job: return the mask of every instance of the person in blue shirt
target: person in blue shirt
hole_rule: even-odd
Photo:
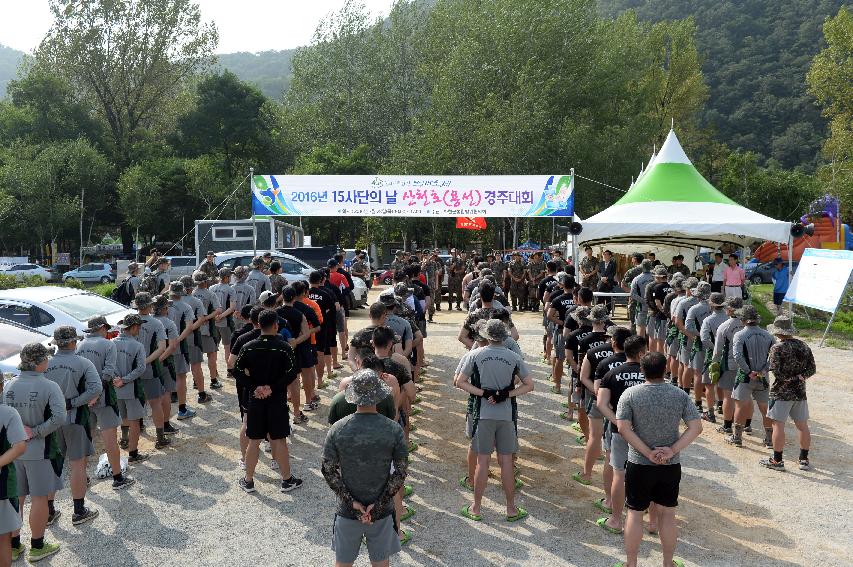
[[[789,269],[782,258],[778,257],[774,262],[775,268],[772,273],[772,277],[774,282],[773,298],[773,302],[776,307],[777,313],[782,314],[782,304],[789,287]]]

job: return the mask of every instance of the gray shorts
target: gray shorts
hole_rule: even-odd
[[[224,345],[229,345],[232,337],[232,332],[230,328],[227,324],[225,326],[219,327],[217,325],[217,329],[220,335],[221,340]]]
[[[114,409],[108,406],[92,408],[92,417],[93,427],[96,427],[98,431],[102,431],[119,427],[121,424],[121,419]]]
[[[721,375],[716,385],[716,386],[722,389],[730,392],[733,391],[736,377],[736,370],[728,370],[720,374]]]
[[[336,313],[336,332],[343,332],[345,329],[345,317],[344,313],[339,309]]]
[[[130,399],[120,399],[116,401],[119,409],[119,414],[122,420],[134,421],[144,417],[144,410],[142,405],[137,398]]]
[[[86,430],[82,425],[74,424],[60,426],[58,432],[60,448],[67,462],[79,460],[94,454],[94,446]]]
[[[173,355],[174,363],[177,374],[186,374],[190,372],[190,366],[186,358],[179,348]]]
[[[217,352],[218,346],[216,341],[213,336],[207,335],[201,335],[201,351],[204,353],[210,353]]]
[[[612,440],[612,433],[611,428],[609,422],[605,420],[605,424],[602,442],[602,448],[605,452],[609,452],[611,450]]]
[[[503,455],[516,453],[518,450],[518,443],[514,423],[511,421],[484,419],[478,420],[476,431],[471,440],[471,446],[475,453],[491,455],[493,451],[497,450],[497,453]]]
[[[466,438],[471,439],[473,436],[473,422],[472,417],[470,413],[466,413],[466,425],[465,432]]]
[[[700,349],[696,354],[691,357],[690,368],[696,370],[700,370],[704,369],[705,355],[704,350]]]
[[[690,353],[692,348],[693,340],[689,339],[685,342],[685,346],[680,348],[678,354],[678,361],[685,365],[690,365],[691,357]]]
[[[553,337],[553,346],[554,356],[559,360],[565,360],[566,357],[565,340],[562,333],[562,329],[555,329]]]
[[[201,348],[198,346],[192,345],[189,349],[190,364],[198,364],[204,362],[204,354]]]
[[[176,378],[169,369],[164,366],[163,369],[163,389],[167,392],[177,392],[177,387]]]
[[[628,444],[621,435],[615,432],[611,432],[610,455],[610,465],[614,470],[623,471],[625,470],[625,464],[627,460],[629,448]]]
[[[584,393],[584,401],[587,414],[589,418],[602,419],[605,417],[601,413],[597,407],[596,403],[596,399],[590,392],[585,390]]]
[[[649,312],[647,307],[644,303],[640,310],[636,315],[635,320],[635,325],[644,327],[648,324],[649,318]]]
[[[153,378],[151,379],[143,379],[142,383],[145,395],[147,401],[151,402],[162,396],[166,391],[158,378]]]
[[[427,327],[427,322],[424,320],[419,320],[418,322],[417,320],[417,325],[425,339],[428,336]]]
[[[678,338],[677,336],[669,346],[667,352],[668,355],[674,358],[678,357],[680,347],[679,346]]]
[[[808,405],[806,400],[791,401],[779,400],[770,400],[767,416],[774,421],[778,421],[785,422],[789,416],[793,421],[798,422],[807,421],[809,417]]]
[[[380,562],[401,551],[398,533],[395,529],[393,518],[389,515],[368,525],[356,520],[341,517],[336,515],[333,523],[332,546],[337,562],[349,564],[354,563],[358,556],[363,539],[366,543],[369,557],[371,562]]]
[[[711,385],[711,379],[710,374],[708,370],[704,370],[702,373],[702,378],[701,383],[704,385]]]
[[[5,534],[13,532],[21,528],[22,524],[21,518],[18,511],[14,506],[19,504],[16,497],[15,500],[15,505],[12,504],[12,499],[6,499],[0,500],[0,534]]]
[[[769,391],[760,380],[752,380],[748,383],[742,383],[736,386],[732,393],[732,398],[737,401],[746,401],[753,400],[760,404],[768,404],[769,400]]]
[[[19,459],[15,461],[16,466],[17,488],[19,497],[29,495],[34,497],[47,496],[51,493],[61,490],[63,486],[62,478],[55,473],[53,466],[50,460],[46,459],[32,460],[23,460]]]

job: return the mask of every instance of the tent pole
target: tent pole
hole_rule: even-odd
[[[792,274],[793,252],[793,236],[789,234],[788,247],[788,281],[789,287],[792,280]],[[789,316],[793,321],[793,303],[789,302],[788,306]]]
[[[253,241],[253,259],[257,254],[257,234],[256,219],[255,214],[254,205],[252,205],[252,219]],[[253,184],[253,176],[254,168],[250,166],[250,191]]]

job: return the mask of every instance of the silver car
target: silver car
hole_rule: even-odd
[[[31,343],[38,342],[48,346],[52,338],[38,331],[13,322],[0,319],[0,373],[9,373],[15,376],[19,374],[17,367],[20,361],[19,355],[24,345]]]
[[[0,317],[37,330],[51,336],[56,327],[64,325],[74,326],[81,334],[86,328],[87,321],[94,316],[105,316],[109,324],[114,325],[127,314],[136,312],[121,304],[91,292],[72,288],[49,286],[21,288],[0,291]]]
[[[289,282],[298,281],[307,281],[310,274],[314,269],[306,263],[292,255],[271,250],[272,259],[281,263],[282,268],[281,273]],[[249,250],[241,250],[239,251],[219,252],[215,254],[215,258],[214,262],[218,269],[225,267],[233,270],[236,266],[244,266],[251,267],[251,262],[253,258],[253,251]],[[258,250],[257,255],[261,255],[268,251]]]

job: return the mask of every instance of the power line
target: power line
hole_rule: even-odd
[[[601,182],[597,180],[586,177],[575,173],[575,176],[579,178],[613,189],[622,193],[627,193],[627,191],[623,189]]]

